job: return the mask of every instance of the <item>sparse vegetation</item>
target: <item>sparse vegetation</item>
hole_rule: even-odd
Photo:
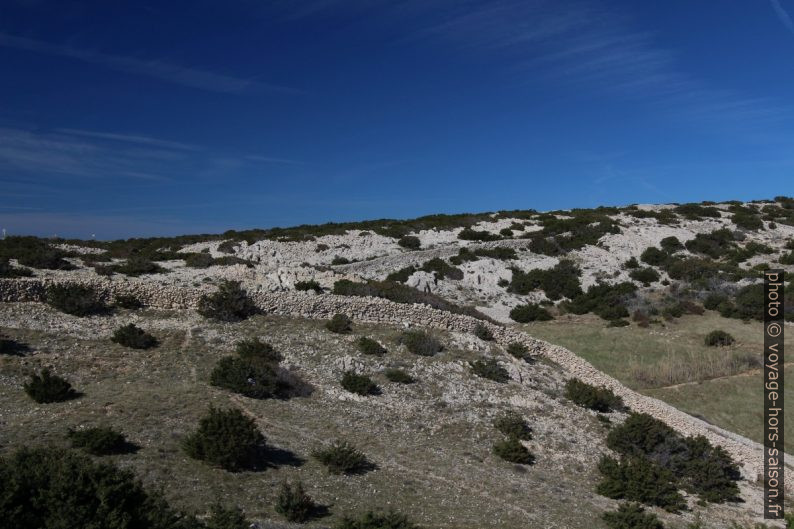
[[[334,527],[334,529],[422,529],[421,527],[413,523],[405,516],[394,511],[389,511],[385,513],[377,513],[369,511],[358,518],[354,518],[347,516],[343,517]]]
[[[98,456],[116,454],[125,452],[128,448],[128,444],[123,434],[116,431],[109,427],[102,426],[77,430],[69,429],[67,435],[72,447],[80,449],[90,454]]]
[[[528,440],[532,439],[532,431],[530,427],[523,418],[516,411],[509,411],[497,417],[494,421],[494,427],[506,436],[511,437],[511,436],[521,440]]]
[[[519,439],[513,436],[510,436],[505,439],[494,443],[493,448],[493,453],[502,459],[509,462],[518,464],[531,465],[535,463],[535,458],[525,446],[521,443]]]
[[[114,301],[114,305],[117,307],[130,310],[135,310],[139,309],[143,307],[143,303],[135,296],[130,294],[129,295],[121,294],[115,297]]]
[[[148,349],[154,347],[158,344],[158,340],[153,336],[135,325],[130,323],[115,330],[111,338],[112,341],[126,347],[137,349]]]
[[[337,474],[355,474],[364,472],[370,469],[372,465],[367,459],[365,455],[358,450],[353,446],[345,441],[337,441],[328,446],[313,452],[311,455],[327,468],[330,473]]]
[[[455,280],[459,280],[463,279],[464,275],[463,271],[456,267],[450,265],[445,261],[439,258],[434,258],[422,264],[420,270],[431,273],[433,273],[436,278],[441,280],[446,279]]]
[[[518,342],[513,342],[508,345],[506,349],[507,353],[516,358],[523,360],[527,362],[532,362],[532,358],[527,347],[523,344]]]
[[[77,316],[87,316],[101,313],[106,311],[106,307],[99,299],[97,292],[93,289],[89,287],[75,284],[56,284],[47,288],[46,297],[47,303],[58,310],[65,313]]]
[[[730,334],[724,331],[720,330],[714,330],[708,334],[705,338],[705,344],[709,346],[728,346],[733,344],[736,340]]]
[[[314,291],[320,294],[323,290],[317,281],[313,280],[308,281],[300,281],[296,282],[294,286],[297,291]]]
[[[410,384],[416,381],[410,374],[403,370],[398,368],[388,368],[384,371],[384,375],[389,381],[402,384]]]
[[[215,293],[205,295],[200,298],[198,306],[198,313],[207,318],[227,322],[240,322],[260,312],[259,310],[247,294],[240,286],[240,282],[224,281]]]
[[[32,399],[38,403],[51,403],[67,401],[78,397],[79,395],[72,387],[68,381],[60,376],[51,374],[50,370],[45,368],[38,374],[33,374],[28,382],[24,384],[24,390]]]
[[[372,355],[379,356],[383,355],[387,352],[385,348],[377,341],[367,337],[360,337],[357,341],[357,346],[360,352],[367,355]]]
[[[510,310],[509,315],[511,319],[519,323],[527,323],[535,321],[547,321],[553,319],[553,316],[544,308],[536,304],[525,304],[523,305],[519,305]]]
[[[641,282],[644,286],[648,286],[653,283],[659,280],[660,276],[658,272],[652,268],[648,267],[638,268],[630,272],[630,277],[635,280]]]
[[[352,371],[348,371],[344,373],[340,382],[343,388],[349,392],[364,396],[376,395],[380,394],[380,389],[376,383],[369,377],[365,375],[358,374]]]
[[[422,356],[432,356],[442,351],[443,347],[440,341],[423,331],[419,330],[409,330],[403,332],[398,339],[399,343],[406,346],[409,352]]]
[[[482,323],[478,323],[473,330],[473,334],[478,338],[485,341],[494,341],[494,336],[490,329],[483,324]]]
[[[268,343],[262,342],[258,337],[237,342],[236,347],[236,352],[240,358],[249,361],[267,363],[273,363],[277,364],[283,360],[283,356]]]
[[[238,409],[222,409],[211,407],[208,412],[200,421],[198,429],[183,440],[183,447],[186,453],[192,458],[206,462],[232,472],[253,468],[260,463],[259,458],[265,443],[264,437],[257,428],[253,420],[247,417]]]
[[[346,334],[352,331],[352,321],[347,315],[339,313],[341,314],[336,314],[326,323],[325,328],[334,333],[341,334]]]
[[[291,522],[301,523],[306,521],[311,517],[312,511],[318,507],[304,490],[302,482],[298,481],[292,485],[286,481],[281,484],[275,506],[275,511]]]
[[[610,529],[664,529],[664,526],[655,514],[651,513],[646,513],[642,506],[636,503],[630,502],[619,504],[618,510],[604,513],[602,518]]]
[[[582,271],[569,260],[563,260],[549,270],[535,269],[528,272],[523,272],[517,269],[513,269],[513,274],[508,291],[521,295],[525,295],[537,289],[543,290],[547,297],[552,300],[556,300],[562,297],[573,298],[582,294],[579,279]]]
[[[510,380],[509,374],[505,368],[500,365],[495,359],[490,358],[488,359],[484,359],[476,360],[470,363],[471,370],[475,375],[500,383],[505,383]]]

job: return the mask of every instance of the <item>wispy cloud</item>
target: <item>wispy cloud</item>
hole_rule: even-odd
[[[784,9],[779,0],[770,0],[771,5],[777,16],[781,22],[786,28],[789,32],[794,33],[794,21],[785,9]]]
[[[102,66],[113,70],[155,78],[166,82],[208,91],[226,93],[239,93],[260,89],[277,92],[292,93],[302,93],[301,90],[276,84],[265,83],[249,78],[244,78],[181,65],[157,59],[144,59],[58,44],[0,32],[0,47],[10,48],[49,55],[68,58]]]
[[[200,150],[197,146],[191,145],[184,143],[166,140],[144,136],[125,134],[91,131],[79,129],[61,128],[55,131],[74,136],[79,136],[91,138],[137,144],[167,149],[171,149],[191,151]]]

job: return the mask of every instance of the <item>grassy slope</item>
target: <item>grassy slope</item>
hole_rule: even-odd
[[[619,328],[607,328],[604,321],[592,316],[571,316],[548,322],[534,323],[522,326],[529,333],[537,337],[566,347],[589,361],[598,368],[614,376],[630,387],[665,401],[689,413],[697,415],[714,424],[739,433],[757,441],[761,441],[762,400],[761,373],[757,371],[736,376],[667,388],[651,388],[633,377],[635,365],[650,368],[672,361],[690,361],[694,358],[713,358],[726,352],[719,348],[707,347],[703,344],[704,335],[717,328],[727,331],[737,339],[737,344],[730,349],[737,351],[763,352],[762,324],[723,318],[709,310],[703,316],[689,315],[660,326],[656,323],[649,328],[641,328],[635,325]],[[791,453],[794,448],[794,420],[788,420],[785,429],[787,451]],[[786,349],[794,347],[793,333],[789,332],[786,338]],[[789,402],[794,396],[794,387],[789,383],[785,391]]]

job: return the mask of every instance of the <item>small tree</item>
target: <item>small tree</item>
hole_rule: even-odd
[[[238,409],[232,409],[222,410],[211,406],[208,412],[200,421],[198,429],[183,440],[183,447],[186,453],[191,457],[220,467],[233,472],[255,467],[259,463],[258,459],[265,444],[265,439],[256,426],[253,420],[247,417]]]
[[[139,349],[147,349],[157,345],[158,341],[155,337],[135,325],[131,323],[117,329],[111,337],[111,341],[130,348]]]
[[[477,360],[470,363],[471,370],[475,375],[500,383],[504,383],[510,380],[510,376],[506,369],[499,365],[499,363],[494,359],[490,358],[485,360]]]
[[[277,398],[285,398],[289,397],[292,387],[288,380],[282,377],[276,364],[262,361],[229,356],[218,361],[210,376],[210,383],[215,386],[223,388],[250,398],[260,399]]]
[[[349,392],[364,396],[375,395],[379,394],[380,390],[377,384],[371,380],[368,376],[357,374],[351,371],[346,371],[341,380],[342,387]]]
[[[95,427],[78,430],[68,429],[67,436],[73,448],[78,448],[90,454],[100,456],[122,453],[127,450],[128,444],[123,434],[116,431],[109,427]]]
[[[302,483],[299,481],[293,485],[285,481],[281,485],[276,501],[275,510],[289,521],[301,523],[307,521],[310,517],[313,510],[317,507],[313,500],[305,493]]]
[[[259,310],[241,287],[239,282],[229,281],[225,281],[219,285],[218,291],[212,294],[208,294],[201,297],[198,304],[198,312],[203,316],[210,319],[227,322],[236,322],[244,320],[253,315],[257,314]]]
[[[493,447],[494,454],[506,461],[519,464],[531,465],[535,463],[535,458],[523,444],[515,436],[509,436],[504,440],[495,443]]]
[[[490,329],[482,323],[478,323],[473,330],[473,334],[478,338],[485,341],[494,341],[494,336]]]
[[[345,334],[351,332],[352,328],[352,321],[347,315],[339,313],[334,315],[326,324],[326,327],[329,331],[340,334]]]
[[[364,455],[353,446],[344,441],[336,441],[332,445],[313,451],[312,456],[325,466],[326,466],[329,472],[335,474],[354,474],[363,472],[367,470],[372,466]]]
[[[610,529],[664,529],[664,526],[655,514],[651,513],[646,513],[644,509],[637,503],[630,502],[621,504],[616,511],[607,512],[602,515],[602,518]]]
[[[603,387],[596,387],[585,383],[576,378],[572,378],[566,384],[565,396],[579,406],[595,410],[599,412],[606,413],[623,408],[623,403],[622,398],[614,394],[610,389]]]
[[[100,313],[106,310],[104,304],[100,302],[96,291],[90,287],[73,284],[59,284],[47,287],[46,298],[47,303],[62,312],[77,316],[86,316]]]
[[[25,392],[35,401],[39,403],[50,403],[66,401],[76,398],[80,395],[74,390],[69,382],[60,376],[52,375],[49,370],[45,368],[38,374],[32,375],[30,381],[24,385]]]
[[[357,341],[357,346],[360,352],[367,355],[374,355],[379,356],[384,355],[387,351],[380,343],[375,340],[371,339],[367,337],[360,337]]]

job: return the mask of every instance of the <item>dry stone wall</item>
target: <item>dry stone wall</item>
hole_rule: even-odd
[[[342,296],[289,291],[285,292],[258,292],[249,294],[260,309],[271,314],[319,319],[326,319],[337,313],[345,313],[355,321],[426,327],[466,333],[472,332],[476,325],[483,324],[491,330],[498,344],[505,346],[512,342],[524,343],[533,354],[542,356],[555,363],[570,375],[590,384],[607,387],[623,398],[624,402],[634,411],[647,413],[665,422],[683,435],[703,435],[713,443],[721,446],[739,462],[747,479],[754,480],[763,472],[763,449],[760,444],[691,416],[659,400],[642,395],[630,389],[565,348],[536,339],[518,330],[417,304],[398,304],[384,299]],[[87,280],[80,280],[80,284],[93,287],[104,301],[111,302],[118,294],[134,295],[146,305],[158,308],[176,309],[195,308],[201,296],[213,289],[209,286],[198,288],[183,288],[152,284],[142,280],[114,280],[107,277]],[[35,278],[31,279],[0,279],[0,302],[33,302],[44,301],[48,285],[65,282],[55,280]],[[786,462],[790,469],[786,474],[786,488],[794,491],[794,471],[792,457],[787,455]]]

